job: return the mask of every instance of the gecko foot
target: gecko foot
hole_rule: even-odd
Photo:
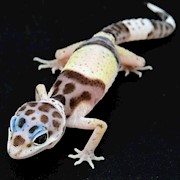
[[[42,64],[38,66],[38,70],[49,68],[51,68],[52,73],[54,74],[56,70],[60,70],[60,68],[57,60],[56,59],[52,60],[46,60],[36,57],[35,58],[34,56],[33,61],[38,61],[36,62],[42,63]]]
[[[152,70],[153,69],[152,66],[137,67],[134,68],[126,66],[121,66],[120,70],[118,71],[125,71],[125,76],[127,76],[131,73],[129,72],[132,72],[138,75],[140,79],[141,76],[142,78],[142,72],[139,71],[148,70]]]
[[[104,157],[103,156],[97,157],[94,155],[94,152],[89,153],[89,152],[84,150],[80,151],[79,149],[75,148],[74,151],[78,154],[74,155],[71,154],[67,156],[70,158],[75,159],[79,158],[79,160],[74,163],[74,165],[78,165],[82,163],[83,161],[87,161],[91,167],[93,169],[94,169],[94,165],[92,161],[92,160],[101,161],[99,160],[104,160]]]

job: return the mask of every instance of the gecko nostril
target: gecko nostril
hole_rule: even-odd
[[[32,145],[32,143],[30,143],[26,145],[28,146],[26,147],[30,148]]]

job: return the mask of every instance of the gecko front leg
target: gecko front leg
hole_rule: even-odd
[[[82,129],[94,130],[90,138],[82,151],[76,148],[74,149],[77,154],[73,155],[74,154],[70,154],[68,157],[75,159],[79,158],[79,160],[75,162],[74,166],[75,165],[81,164],[83,161],[87,161],[92,168],[93,169],[94,169],[94,165],[92,161],[92,160],[101,161],[99,160],[104,160],[104,157],[100,156],[100,157],[95,156],[94,152],[96,148],[100,142],[107,128],[107,124],[103,121],[98,119],[92,118],[85,118],[83,117],[75,121],[69,122],[67,123],[67,127],[70,127]]]
[[[38,62],[41,63],[43,63],[38,66],[38,70],[49,68],[51,68],[52,74],[54,74],[56,70],[61,70],[63,67],[63,62],[62,58],[60,61],[59,59],[49,60],[42,59],[38,57],[34,57],[33,60]]]
[[[48,95],[44,84],[39,84],[36,86],[35,93],[35,97],[36,101],[45,100],[43,99],[48,99]]]
[[[41,63],[43,63],[38,66],[38,70],[49,68],[51,68],[52,73],[54,74],[56,70],[60,70],[61,71],[69,59],[72,54],[78,46],[82,44],[83,42],[83,41],[76,43],[75,43],[71,45],[61,49],[57,50],[55,54],[55,59],[53,60],[48,60],[42,59],[38,57],[34,57],[33,60],[38,62]]]

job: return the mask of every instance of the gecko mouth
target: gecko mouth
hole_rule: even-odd
[[[23,149],[21,149],[17,148],[12,145],[12,137],[13,133],[11,131],[9,126],[8,131],[8,137],[7,148],[7,152],[11,158],[16,159],[25,159],[39,153],[45,149],[41,147],[39,147],[39,149],[32,148],[27,150],[23,151]]]
[[[10,152],[10,141],[12,138],[12,133],[10,129],[10,126],[8,129],[8,140],[7,147],[8,155]]]
[[[44,150],[46,149],[41,148],[37,150],[37,148],[33,153],[33,150],[29,150],[23,151],[23,149],[21,149],[17,151],[16,151],[12,148],[10,147],[8,150],[8,152],[9,156],[13,159],[19,160],[22,159],[26,159],[31,157],[43,151]]]

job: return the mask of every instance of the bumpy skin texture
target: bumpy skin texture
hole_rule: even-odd
[[[9,131],[7,150],[10,156],[15,159],[22,159],[30,157],[46,149],[52,148],[60,140],[64,133],[66,127],[93,130],[92,135],[82,151],[75,148],[76,155],[70,154],[69,157],[74,159],[78,158],[79,160],[75,162],[75,165],[79,164],[84,161],[88,162],[93,169],[94,167],[92,160],[104,160],[104,157],[96,157],[94,152],[101,140],[107,128],[107,124],[103,121],[95,118],[87,118],[86,116],[103,97],[106,93],[113,83],[119,71],[125,71],[125,77],[131,72],[136,73],[139,77],[143,76],[141,70],[151,70],[152,66],[145,66],[145,59],[117,45],[129,41],[135,41],[140,40],[162,38],[168,36],[174,31],[176,26],[173,18],[162,9],[148,2],[147,7],[160,16],[162,20],[134,19],[121,21],[110,25],[104,28],[88,40],[82,41],[56,51],[55,59],[51,61],[41,59],[36,57],[34,60],[40,62],[39,69],[47,68],[51,68],[53,74],[57,70],[62,71],[48,93],[46,91],[45,86],[41,84],[37,86],[35,91],[36,97],[36,101],[26,103],[19,108],[11,119]]]

